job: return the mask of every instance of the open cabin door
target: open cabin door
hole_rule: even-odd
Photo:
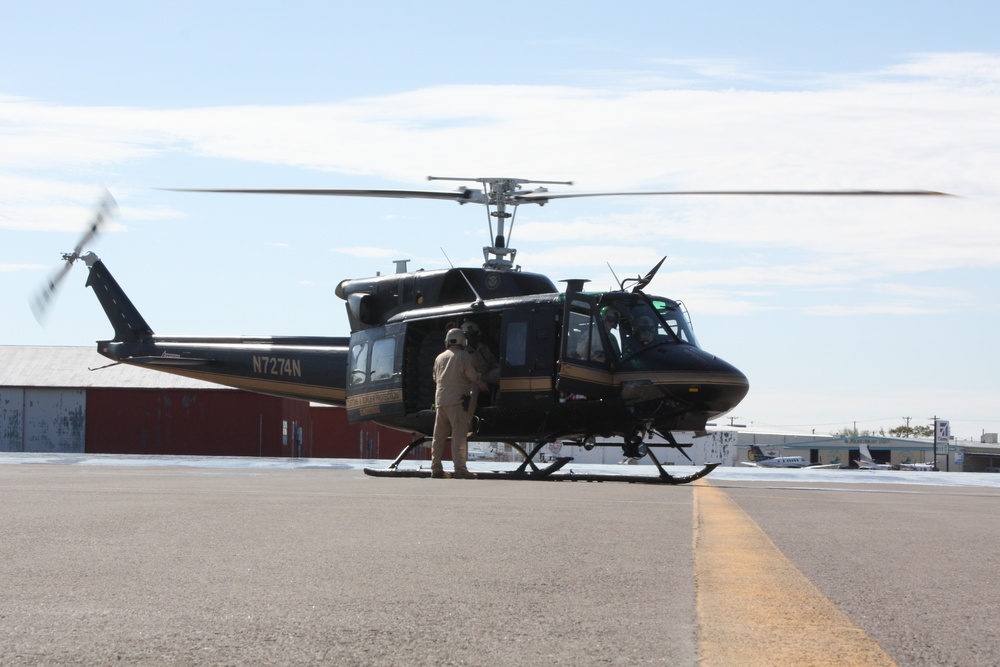
[[[618,362],[621,348],[618,339],[608,335],[602,323],[600,309],[595,297],[581,293],[567,294],[562,324],[559,373],[557,380],[557,390],[567,394],[578,394],[595,399],[607,399],[615,397],[616,393],[612,368]]]
[[[368,329],[352,334],[348,356],[347,379],[347,415],[349,423],[398,417],[404,414],[402,361],[405,325],[398,324]]]

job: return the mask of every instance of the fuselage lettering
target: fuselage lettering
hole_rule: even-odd
[[[252,369],[254,373],[264,375],[295,377],[302,377],[301,360],[259,355],[253,355],[252,360]]]

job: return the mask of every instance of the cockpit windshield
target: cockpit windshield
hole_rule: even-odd
[[[614,366],[646,351],[666,345],[684,344],[698,346],[690,326],[686,311],[679,303],[662,297],[651,297],[643,293],[630,293],[615,292],[593,295],[580,293],[569,304],[567,321],[564,325],[566,334],[561,353],[568,360],[579,360],[597,364]]]
[[[668,343],[684,343],[697,346],[697,342],[690,327],[685,314],[676,302],[659,297],[650,297],[641,293],[616,296],[613,302],[604,299],[601,304],[613,306],[620,316],[619,326],[611,331],[610,335],[618,338],[623,357],[628,357],[650,347]]]
[[[648,297],[650,303],[657,312],[661,319],[681,342],[685,342],[698,347],[697,341],[690,326],[686,313],[677,302],[657,297]]]

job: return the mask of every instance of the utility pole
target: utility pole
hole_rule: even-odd
[[[934,457],[933,459],[935,468],[938,468],[938,457],[937,448],[938,438],[937,419],[936,414],[933,418],[933,424],[934,438],[933,443],[934,453]]]

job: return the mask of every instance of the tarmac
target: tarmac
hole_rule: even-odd
[[[103,465],[92,457],[0,458],[0,665],[104,664],[149,665],[289,664],[388,665],[995,665],[1000,654],[1000,487],[932,484],[928,472],[915,484],[816,477],[789,481],[765,475],[715,476],[680,487],[611,483],[367,478],[356,466],[220,467],[184,460],[131,458],[128,465]]]

